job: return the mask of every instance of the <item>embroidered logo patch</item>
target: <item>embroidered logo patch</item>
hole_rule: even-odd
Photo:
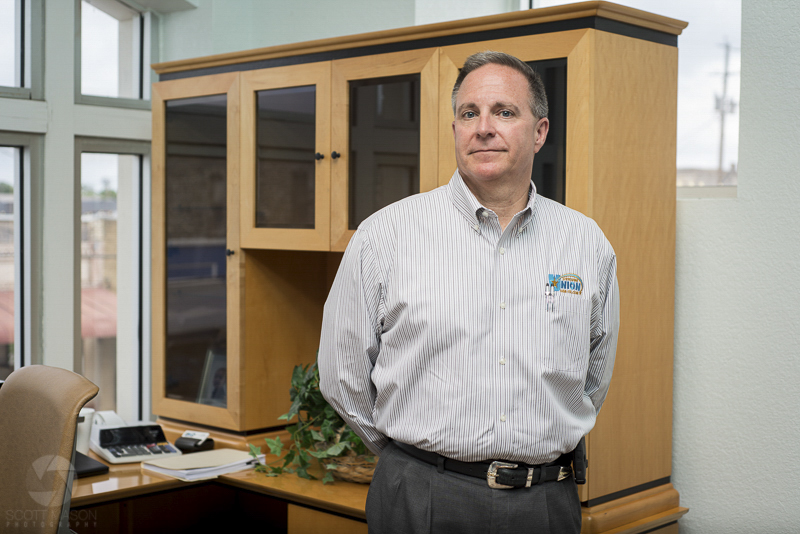
[[[568,274],[558,275],[549,274],[549,283],[552,288],[553,286],[554,291],[574,294],[579,295],[583,292],[583,283],[580,277],[577,274],[569,273]]]

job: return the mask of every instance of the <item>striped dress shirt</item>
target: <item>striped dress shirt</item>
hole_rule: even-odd
[[[619,317],[616,259],[613,249],[595,222],[575,211],[536,194],[532,183],[528,204],[502,231],[496,213],[480,205],[457,171],[448,185],[396,202],[364,220],[349,243],[325,306],[318,361],[323,395],[376,455],[392,439],[468,463],[495,458],[537,464],[548,462],[573,449],[594,424],[609,387],[615,355]]]

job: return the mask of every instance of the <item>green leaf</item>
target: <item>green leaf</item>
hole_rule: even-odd
[[[334,482],[334,478],[331,472],[326,472],[322,479],[323,484],[333,483]]]
[[[317,480],[317,478],[307,472],[307,467],[299,467],[296,472],[299,477],[311,480]]]
[[[326,441],[329,441],[333,439],[336,433],[335,425],[335,421],[328,419],[321,424],[320,430]]]
[[[265,438],[265,441],[270,449],[270,453],[277,456],[281,456],[283,449],[283,444],[279,435],[273,439]]]
[[[326,441],[325,437],[319,432],[315,430],[311,430],[311,434],[314,440],[323,442]]]
[[[337,470],[338,468],[337,464],[333,463],[326,463],[324,465],[327,470]]]
[[[328,456],[335,457],[340,455],[344,451],[346,447],[345,443],[340,442],[340,443],[335,444],[330,447],[325,451]]]
[[[261,448],[256,446],[252,444],[249,444],[249,448],[250,456],[257,459],[258,457],[261,453]]]

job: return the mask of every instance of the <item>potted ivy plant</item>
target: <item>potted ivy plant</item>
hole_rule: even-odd
[[[299,365],[294,367],[291,382],[290,397],[292,404],[289,411],[278,418],[290,422],[297,418],[296,422],[286,427],[291,441],[285,446],[280,437],[265,440],[271,454],[279,457],[269,465],[258,464],[256,470],[271,476],[294,472],[300,477],[308,479],[318,479],[308,471],[316,459],[323,469],[322,483],[332,483],[334,478],[355,482],[369,483],[377,460],[367,449],[360,437],[348,426],[323,397],[319,388],[319,371],[316,363],[303,366]],[[250,444],[250,455],[257,458],[261,452],[261,448]]]

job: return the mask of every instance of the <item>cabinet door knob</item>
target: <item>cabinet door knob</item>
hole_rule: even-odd
[[[332,159],[338,159],[341,155],[341,154],[335,151],[331,154]]]
[[[315,154],[315,158],[316,160],[320,160],[324,159],[325,156],[322,154],[318,152],[316,153]]]
[[[234,255],[235,252],[234,251],[230,249],[226,249],[226,256],[230,256]]]

